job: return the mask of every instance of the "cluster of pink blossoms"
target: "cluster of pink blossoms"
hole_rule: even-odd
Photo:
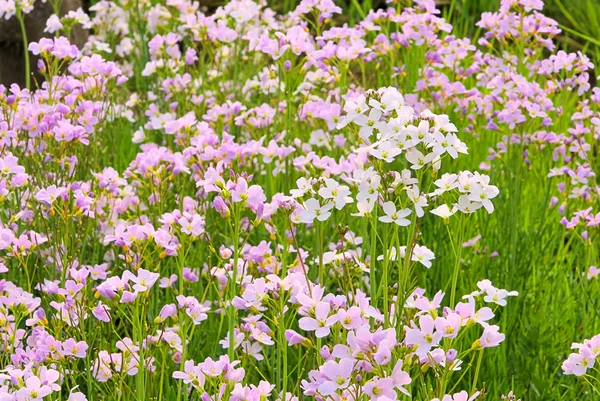
[[[600,335],[596,335],[590,339],[586,339],[583,343],[573,343],[571,348],[578,351],[574,353],[571,353],[567,359],[562,363],[562,369],[565,374],[570,375],[582,376],[586,374],[588,370],[593,369],[597,359],[600,354]]]

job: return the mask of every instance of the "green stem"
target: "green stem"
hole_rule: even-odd
[[[138,358],[139,370],[136,376],[136,391],[138,395],[138,401],[144,401],[146,393],[145,384],[144,354],[144,325],[145,319],[144,308],[142,305],[142,311],[139,310],[140,301],[139,298],[136,302],[135,312],[137,317],[136,338],[139,349]]]
[[[235,309],[233,306],[232,301],[236,294],[236,287],[239,251],[239,217],[237,212],[233,215],[234,221],[233,234],[234,248],[231,284],[229,289],[230,295],[229,300],[229,304],[227,307],[227,312],[229,323],[228,331],[229,337],[229,341],[228,354],[230,361],[234,361],[235,349],[234,351],[235,343],[235,330],[234,332],[235,324]]]
[[[398,286],[398,290],[396,302],[397,304],[395,313],[396,312],[398,316],[396,320],[396,326],[398,331],[402,326],[402,322],[404,310],[404,306],[407,298],[407,286],[410,276],[411,263],[413,248],[414,250],[415,237],[417,233],[420,220],[417,221],[416,214],[413,214],[411,221],[410,230],[407,238],[407,242],[404,259],[400,261],[400,250],[398,245],[397,254],[398,273],[400,282]]]
[[[322,224],[319,222],[316,223],[317,235],[317,241],[318,249],[319,257],[318,255],[319,265],[319,285],[324,288],[324,277],[325,271],[324,273],[323,258],[323,245],[322,243],[323,239]]]
[[[31,81],[30,74],[31,76],[30,61],[28,47],[28,42],[25,25],[24,21],[24,17],[21,10],[17,8],[16,15],[19,22],[22,34],[23,39],[25,62],[25,76],[26,88],[29,89],[31,88]]]
[[[374,307],[378,307],[377,292],[376,274],[375,267],[377,255],[376,253],[377,235],[377,208],[373,208],[372,223],[370,251],[370,286],[371,302]]]
[[[389,314],[390,310],[389,311],[388,282],[388,270],[390,254],[391,249],[390,232],[390,228],[386,227],[385,233],[386,233],[384,252],[383,274],[382,277],[383,300],[384,322],[384,328],[388,328],[390,323],[389,318],[390,318]],[[397,228],[393,231],[397,234]],[[397,254],[397,259],[399,256]]]
[[[472,384],[471,393],[472,395],[475,391],[477,386],[477,382],[480,370],[484,349],[482,348],[479,352],[475,374],[474,379]]]
[[[456,248],[455,247],[456,258],[454,267],[453,271],[451,292],[450,301],[450,307],[454,307],[455,303],[456,289],[457,285],[458,275],[460,268],[461,259],[463,246],[462,247],[463,234],[464,230],[463,229],[463,222],[461,218],[459,221],[459,230]]]

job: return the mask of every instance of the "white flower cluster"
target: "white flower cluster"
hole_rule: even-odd
[[[445,219],[459,211],[466,214],[472,213],[483,207],[491,214],[494,209],[491,200],[499,194],[498,188],[489,184],[490,180],[488,176],[467,171],[456,174],[445,173],[433,183],[436,188],[432,193],[423,193],[420,188],[423,184],[418,179],[426,169],[439,170],[442,158],[447,154],[454,159],[461,153],[467,154],[467,147],[455,134],[458,130],[445,115],[436,115],[427,110],[417,115],[411,107],[405,106],[403,96],[394,88],[383,88],[348,101],[344,107],[346,114],[336,128],[341,129],[352,123],[360,127],[358,131],[360,146],[356,151],[359,155],[366,153],[374,163],[368,163],[353,171],[351,176],[342,174],[340,178],[353,186],[343,185],[333,178],[318,178],[303,177],[297,180],[298,188],[290,191],[294,199],[307,198],[295,212],[295,221],[309,224],[318,221],[327,221],[334,209],[341,210],[349,203],[356,203],[358,211],[352,216],[363,216],[373,213],[376,204],[381,205],[378,221],[404,226],[412,224],[409,216],[423,217],[426,209],[433,203],[440,204],[430,212]],[[385,167],[402,155],[407,168],[401,171],[385,170]]]
[[[428,110],[417,115],[412,108],[404,105],[403,97],[393,86],[359,96],[354,100],[347,101],[344,107],[346,115],[338,125],[338,129],[343,128],[351,122],[360,127],[358,134],[364,145],[358,150],[390,164],[397,156],[404,154],[412,170],[418,170],[428,166],[439,169],[441,157],[446,154],[453,158],[457,158],[459,153],[467,154],[467,147],[455,134],[458,130],[454,124],[450,123],[448,115],[437,115]]]

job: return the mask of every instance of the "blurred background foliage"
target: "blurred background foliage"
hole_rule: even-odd
[[[597,77],[600,72],[600,0],[545,0],[544,14],[558,21],[563,32],[559,39],[559,46],[564,50],[570,52],[579,50],[585,52],[595,64]],[[453,34],[460,37],[466,37],[477,38],[479,34],[476,24],[483,12],[493,12],[499,10],[500,0],[436,0],[436,3],[442,14],[454,27]],[[388,6],[385,0],[336,0],[335,2],[344,10],[343,15],[339,17],[351,25],[365,16],[372,9],[384,8]],[[300,0],[268,0],[269,7],[284,12],[292,10],[298,4]],[[204,0],[207,6],[211,7],[224,3],[216,1]],[[410,6],[413,0],[398,0],[401,6]]]
[[[543,14],[558,21],[563,32],[559,39],[559,46],[566,51],[584,51],[595,64],[597,77],[600,71],[600,0],[545,0]],[[499,10],[500,0],[435,0],[438,8],[442,11],[442,15],[454,26],[453,34],[460,37],[468,36],[472,38],[478,38],[478,30],[476,24],[483,12],[493,12]],[[343,10],[342,16],[337,16],[341,23],[345,22],[351,25],[360,20],[372,9],[379,9],[391,6],[384,0],[334,0]],[[267,0],[268,7],[283,13],[293,10],[299,4],[301,0]],[[227,3],[227,0],[199,0],[201,7],[210,10]],[[393,0],[396,6],[404,7],[412,4],[413,0]],[[84,6],[86,10],[98,0],[84,0]]]

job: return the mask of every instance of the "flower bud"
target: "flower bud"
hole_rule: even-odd
[[[329,359],[331,355],[329,348],[327,345],[324,345],[320,350],[319,352],[321,356],[325,359]]]
[[[231,215],[230,209],[229,208],[224,200],[221,196],[217,196],[213,201],[213,205],[217,211],[222,217],[227,218]]]
[[[160,323],[164,322],[167,318],[174,316],[177,312],[177,310],[174,304],[168,304],[164,306],[163,307],[159,314],[154,320],[155,323]]]
[[[449,349],[446,353],[446,359],[448,363],[453,363],[457,356],[458,352],[454,349]]]

